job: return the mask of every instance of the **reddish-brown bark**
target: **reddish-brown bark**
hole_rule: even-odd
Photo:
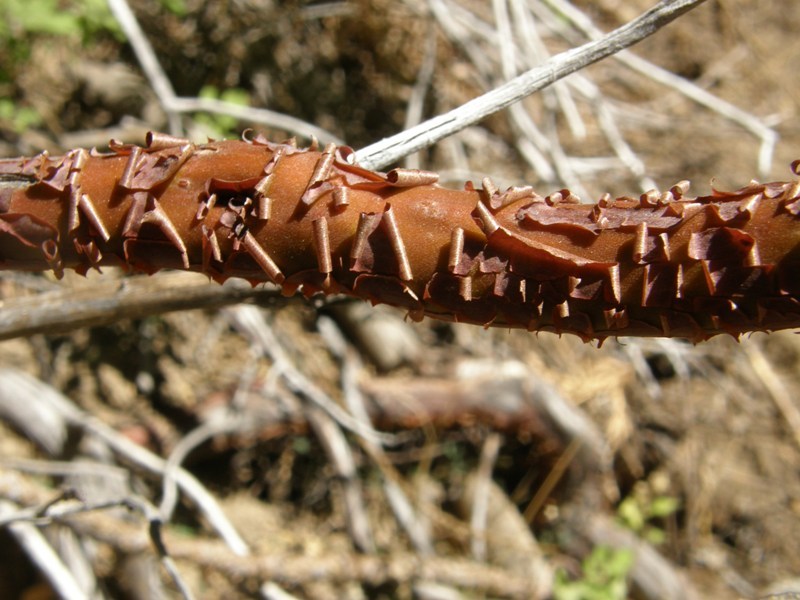
[[[163,135],[151,135],[145,148],[113,144],[111,155],[77,150],[57,159],[46,156],[0,160],[0,268],[33,270],[74,268],[80,272],[105,265],[125,265],[145,273],[173,267],[201,271],[220,281],[232,276],[280,284],[286,293],[345,293],[406,308],[414,319],[424,315],[479,324],[575,333],[588,340],[620,335],[679,336],[698,341],[717,334],[800,327],[800,181],[749,185],[736,191],[689,198],[682,183],[665,193],[580,204],[566,189],[544,198],[528,187],[499,191],[486,179],[480,189],[450,190],[437,186],[435,174],[398,169],[382,175],[351,165],[347,148],[297,149],[293,144],[272,144],[260,138],[195,145]]]

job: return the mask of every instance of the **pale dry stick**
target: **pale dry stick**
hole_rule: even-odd
[[[462,47],[485,82],[483,88],[489,88],[489,82],[496,80],[496,66],[487,53],[480,51],[475,45],[469,32],[473,31],[488,43],[496,44],[496,32],[486,24],[475,18],[473,14],[460,6],[440,0],[431,0],[431,6],[440,26],[447,35]],[[545,154],[544,148],[548,146],[548,140],[528,117],[524,110],[512,105],[511,119],[521,132],[516,137],[516,146],[521,155],[543,181],[555,181],[555,172]]]
[[[367,168],[383,168],[410,153],[431,145],[437,141],[473,124],[568,75],[640,41],[701,3],[705,0],[664,0],[637,18],[601,38],[554,56],[544,64],[523,74],[501,86],[447,113],[426,121],[415,127],[362,149],[356,155],[357,162]]]
[[[342,482],[344,499],[347,508],[348,526],[351,538],[357,547],[366,552],[372,551],[375,547],[365,509],[361,490],[352,453],[341,430],[338,425],[346,426],[353,431],[373,440],[380,435],[368,424],[362,424],[337,405],[299,371],[295,368],[258,310],[253,307],[237,306],[226,310],[233,324],[265,357],[269,357],[273,363],[272,368],[280,372],[285,381],[302,397],[309,401],[305,414]]]
[[[545,181],[554,181],[555,175],[550,166],[551,161],[563,182],[581,197],[588,197],[575,172],[572,159],[568,159],[559,144],[554,126],[550,128],[549,139],[541,133],[521,106],[516,104],[509,108],[510,117],[523,133],[522,137],[517,139],[517,148],[526,160]],[[651,178],[646,177],[644,164],[629,147],[619,132],[598,91],[589,95],[598,117],[599,125],[606,135],[610,144],[622,162],[638,179],[642,190],[652,189],[655,185]],[[450,5],[449,10],[457,20],[486,40],[491,40],[492,29],[463,8]],[[508,25],[499,37],[501,47],[511,48],[503,52],[504,56],[513,56],[514,50]],[[572,78],[554,83],[557,88],[567,89],[566,85],[574,85],[578,78],[587,81],[582,90],[598,88],[579,74],[574,74]],[[517,0],[512,0],[512,6],[518,10],[514,21],[524,22],[531,12],[521,10],[521,3]],[[507,79],[517,72],[513,66],[518,62],[508,58],[503,65]],[[457,39],[463,47],[469,45],[469,38],[464,34]],[[501,9],[498,20],[501,24],[507,21]],[[455,31],[454,25],[444,23],[443,27],[449,31]],[[523,45],[530,46],[529,35],[522,38]],[[537,63],[529,61],[525,68],[534,68]],[[550,161],[544,157],[544,153],[550,154]],[[498,0],[495,5],[505,6]],[[544,48],[541,56],[547,56]],[[551,29],[558,29],[551,24]],[[488,78],[490,73],[483,73]]]
[[[352,452],[342,431],[337,424],[326,412],[315,406],[309,406],[305,412],[308,420],[338,476],[338,480],[344,500],[348,529],[351,538],[355,546],[364,553],[375,553],[376,547],[366,510],[361,483],[356,468]]]
[[[213,98],[177,97],[171,102],[174,109],[182,113],[204,112],[234,117],[240,120],[265,125],[310,139],[317,139],[325,143],[334,143],[338,145],[344,145],[344,140],[326,130],[300,119],[278,112],[263,108],[244,106]]]
[[[76,498],[73,493],[66,492],[40,506],[21,508],[3,516],[3,502],[0,502],[0,527],[6,526],[12,529],[18,525],[30,526],[56,523],[68,517],[120,507],[138,512],[148,521],[150,538],[163,566],[185,600],[192,600],[193,596],[169,554],[163,541],[161,532],[162,524],[154,506],[143,497],[133,494],[117,500],[89,503],[79,500],[72,502]],[[78,598],[87,598],[84,591]],[[39,546],[36,551],[44,551]]]
[[[586,190],[576,176],[560,143],[552,113],[546,123],[549,136],[546,134],[546,142],[539,148],[547,153],[561,182],[568,188],[579,196],[588,197]],[[501,61],[503,73],[505,80],[509,80],[518,75],[516,53],[512,29],[507,7],[506,0],[494,0],[495,16],[498,37],[501,49]],[[509,107],[509,114],[513,122],[520,130],[524,138],[529,136],[531,131],[536,129],[536,125],[528,112],[520,101]],[[545,104],[547,99],[549,94],[545,93]]]
[[[266,109],[245,107],[217,99],[190,98],[177,96],[169,79],[163,70],[148,40],[126,0],[107,0],[110,8],[130,43],[139,62],[168,117],[170,132],[174,135],[183,135],[183,128],[179,119],[180,113],[207,112],[232,116],[236,118],[266,125],[308,137],[338,144],[344,144],[338,137],[323,129],[291,116]]]
[[[646,174],[646,168],[644,163],[632,149],[619,130],[610,108],[598,90],[596,94],[592,91],[593,83],[585,79],[587,89],[593,102],[593,106],[600,127],[618,158],[625,166],[638,180],[640,187],[643,191],[657,188],[655,181]],[[575,86],[583,83],[575,81]]]
[[[268,303],[275,300],[286,301],[278,289],[269,284],[255,288],[243,281],[231,279],[223,285],[208,282],[206,277],[194,273],[170,272],[155,278],[144,276],[127,277],[123,279],[94,280],[88,285],[56,289],[37,294],[34,301],[29,295],[0,300],[0,340],[42,333],[62,333],[85,327],[91,327],[113,323],[126,319],[138,319],[167,312],[200,309],[214,309],[244,302]]]
[[[0,517],[0,527],[19,522],[24,522],[36,525],[49,525],[63,518],[76,515],[122,507],[129,507],[126,500],[117,499],[98,502],[86,502],[76,499],[74,494],[67,490],[54,499],[50,500],[42,505],[21,508]]]
[[[413,592],[413,597],[425,600],[465,600],[465,596],[453,587],[426,581],[419,581],[414,584],[412,588]]]
[[[530,68],[547,60],[550,54],[540,35],[531,11],[527,9],[523,0],[510,0],[510,5],[519,42],[519,46],[525,58],[525,62]],[[587,135],[587,128],[572,96],[566,81],[561,80],[552,85],[553,94],[570,131],[575,139],[585,139]]]
[[[421,65],[407,105],[404,129],[408,129],[418,124],[422,119],[425,98],[430,87],[436,65],[437,44],[435,32],[432,27],[427,39],[424,57]],[[412,169],[417,169],[421,168],[419,152],[405,157],[405,168]]]
[[[752,368],[760,380],[790,428],[796,444],[800,447],[800,412],[795,399],[783,383],[781,377],[772,366],[759,347],[754,344],[746,344],[741,347],[749,360]]]
[[[517,54],[510,21],[506,0],[492,0],[492,5],[495,24],[495,36],[496,42],[500,50],[500,62],[502,75],[505,80],[511,80],[519,74],[517,70]]]
[[[133,495],[124,501],[128,507],[138,511],[148,521],[148,532],[152,545],[155,549],[161,564],[184,600],[194,600],[194,596],[189,587],[181,575],[163,540],[163,523],[156,508],[148,501],[141,497]]]
[[[47,406],[53,413],[61,416],[65,422],[100,440],[122,459],[152,474],[163,476],[165,465],[165,461],[137,444],[119,435],[117,431],[81,410],[68,399],[48,385],[22,372],[7,368],[0,370],[0,398],[22,398],[27,404],[40,403]],[[248,547],[222,511],[217,502],[202,484],[189,472],[182,469],[176,475],[178,483],[184,493],[202,513],[211,526],[237,555],[244,555],[249,552]]]
[[[560,142],[555,119],[555,115],[551,113],[547,115],[547,130],[548,136],[551,140],[549,157],[550,156],[560,180],[572,194],[582,198],[590,198],[590,196],[573,169],[571,162]]]
[[[570,443],[555,464],[524,510],[523,515],[526,522],[532,523],[557,484],[561,480],[581,448],[582,442],[580,438],[575,438]]]
[[[84,600],[90,595],[81,586],[41,532],[34,524],[13,519],[14,514],[19,510],[18,506],[6,500],[0,500],[0,527],[7,527],[10,532],[27,556],[44,576],[57,594],[64,600]]]
[[[267,582],[259,587],[259,593],[264,600],[299,600],[298,598],[288,593],[273,582]]]
[[[76,461],[65,461],[1,457],[0,462],[0,468],[9,469],[33,474],[63,477],[85,476],[100,477],[115,479],[121,482],[129,479],[131,473],[122,467],[96,462],[88,462],[84,460]]]
[[[322,580],[338,583],[357,581],[377,585],[424,580],[455,586],[477,593],[483,592],[496,597],[529,598],[539,587],[539,582],[504,569],[458,558],[424,557],[403,553],[380,556],[341,552],[316,557],[280,554],[241,556],[231,553],[229,548],[220,542],[174,536],[167,530],[165,536],[173,560],[185,560],[211,571],[223,574],[227,579],[240,581],[248,578],[279,581],[288,584],[297,585]],[[152,541],[142,529],[105,512],[83,513],[62,518],[58,521],[80,535],[95,539],[127,555],[152,552]],[[43,505],[52,498],[52,490],[30,478],[24,478],[14,473],[0,471],[0,496],[22,506]]]
[[[651,178],[646,175],[646,168],[644,163],[631,148],[619,130],[612,111],[596,84],[587,77],[580,73],[576,73],[568,79],[555,85],[555,90],[573,88],[590,102],[598,123],[612,149],[627,170],[637,178],[640,187],[643,191],[655,188],[656,184]],[[550,31],[559,31],[559,25],[563,26],[563,21],[556,16],[548,12],[542,16]],[[529,12],[524,13],[528,14],[545,12],[540,9],[540,2],[531,2]],[[573,162],[581,159],[571,158],[571,166],[575,169]],[[515,6],[519,5],[519,0],[513,0]],[[547,52],[541,42],[542,52]],[[569,122],[569,114],[565,111],[566,116]]]
[[[492,480],[492,474],[502,442],[502,436],[497,433],[491,433],[484,442],[481,452],[476,477],[476,481],[473,490],[472,509],[470,518],[471,546],[472,557],[477,561],[485,563],[487,556],[487,520],[489,511],[490,487]]]
[[[427,0],[431,12],[447,38],[458,42],[476,70],[476,78],[482,87],[487,88],[495,68],[494,63],[485,51],[472,42],[467,26],[474,27],[478,25],[480,21],[475,20],[473,15],[461,7],[442,0]],[[470,15],[465,19],[457,19],[453,12],[457,10],[462,10]]]
[[[401,487],[401,477],[384,452],[382,446],[360,437],[361,447],[378,467],[382,475],[384,492],[397,521],[407,534],[417,552],[423,555],[430,555],[434,553],[433,544],[425,521],[419,518],[411,502]],[[355,418],[369,427],[373,426],[366,408],[363,396],[357,382],[357,377],[363,366],[357,353],[351,349],[333,320],[323,316],[318,319],[317,326],[330,351],[338,360],[341,366],[341,386],[347,408]]]
[[[397,443],[397,439],[394,435],[379,432],[361,423],[338,405],[326,394],[295,367],[268,326],[264,322],[263,317],[255,307],[240,305],[226,308],[224,312],[235,328],[245,334],[262,353],[273,361],[273,369],[282,377],[289,387],[326,412],[345,429],[379,444],[392,445]]]
[[[733,122],[735,122],[761,140],[761,144],[758,156],[758,170],[761,176],[766,176],[770,169],[772,158],[778,135],[758,118],[726,101],[695,85],[691,82],[660,67],[628,51],[622,50],[615,54],[615,59],[637,72],[665,86],[673,89],[697,103]],[[597,41],[603,38],[603,34],[586,15],[567,0],[544,0],[553,9],[555,14],[567,18],[590,39]]]
[[[206,441],[220,435],[236,433],[250,428],[254,424],[249,424],[245,416],[227,415],[221,419],[202,424],[183,436],[173,448],[165,463],[162,481],[162,497],[159,507],[160,518],[165,522],[170,522],[178,499],[178,488],[177,477],[183,462],[193,450]]]
[[[131,45],[137,58],[161,104],[167,114],[170,132],[174,135],[181,135],[182,129],[177,112],[172,108],[171,103],[176,96],[171,83],[162,68],[154,52],[131,9],[125,0],[107,0],[110,9]]]

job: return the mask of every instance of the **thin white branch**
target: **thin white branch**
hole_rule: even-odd
[[[415,82],[407,107],[404,128],[408,129],[418,124],[422,118],[425,98],[430,87],[436,65],[436,51],[437,47],[435,31],[431,30],[427,38],[426,51]],[[413,154],[406,157],[405,167],[409,169],[421,169],[419,154]]]
[[[640,41],[687,11],[702,3],[705,0],[665,0],[636,19],[601,38],[555,56],[542,65],[525,73],[501,86],[445,114],[434,118],[406,131],[371,145],[357,152],[356,157],[358,163],[367,168],[380,169],[394,163],[402,157],[426,147],[507,107],[562,78]]]
[[[5,368],[0,370],[0,403],[23,402],[32,404],[39,403],[46,406],[70,425],[80,429],[105,443],[109,448],[123,460],[151,473],[163,476],[166,465],[166,461],[130,440],[96,418],[84,412],[54,388],[27,374],[14,369]],[[183,492],[203,514],[210,524],[236,555],[244,556],[249,553],[248,547],[226,516],[217,502],[199,480],[186,470],[180,469],[175,472],[176,482]]]
[[[125,0],[107,0],[112,13],[120,25],[133,49],[138,61],[167,114],[170,130],[175,135],[180,135],[182,130],[177,113],[170,105],[176,97],[172,84],[160,64],[151,46],[132,11]]]
[[[674,89],[699,104],[738,124],[761,140],[761,145],[758,157],[758,174],[763,177],[769,172],[778,135],[761,120],[753,115],[707,91],[681,77],[630,52],[623,51],[616,54],[615,59],[637,72],[663,85]],[[585,14],[566,0],[545,0],[554,11],[567,18],[588,37],[596,41],[602,39],[602,33]]]
[[[170,109],[180,113],[203,112],[230,116],[245,121],[258,123],[309,138],[319,139],[323,144],[332,142],[338,145],[344,145],[344,141],[325,129],[313,125],[295,117],[267,109],[245,106],[212,98],[182,97],[174,97],[169,104]]]
[[[377,431],[369,425],[360,422],[331,399],[326,393],[303,374],[293,363],[286,354],[256,307],[244,305],[239,305],[224,310],[234,328],[243,333],[262,354],[271,358],[274,364],[273,368],[283,379],[290,388],[325,412],[344,428],[377,444],[392,445],[397,443],[394,435]]]
[[[497,433],[492,433],[486,439],[483,446],[473,488],[472,508],[470,517],[471,543],[472,556],[475,560],[483,562],[487,560],[487,527],[492,479],[492,475],[502,442],[502,437]]]
[[[58,596],[64,600],[85,600],[88,596],[87,592],[83,590],[64,563],[38,528],[33,524],[25,522],[16,522],[8,524],[8,529],[23,549],[28,557],[38,568],[51,585]],[[16,512],[17,506],[7,501],[0,501],[0,517]]]

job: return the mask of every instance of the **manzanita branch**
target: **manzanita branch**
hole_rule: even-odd
[[[438,187],[434,172],[396,169],[384,174],[354,166],[350,148],[299,149],[292,143],[274,144],[262,138],[197,145],[167,135],[150,134],[145,148],[114,143],[110,155],[77,149],[60,158],[38,157],[0,160],[0,258],[4,269],[75,269],[80,272],[106,265],[120,265],[150,273],[166,267],[200,271],[221,282],[230,277],[279,284],[285,293],[344,293],[405,308],[414,319],[424,315],[479,324],[573,333],[589,340],[621,335],[676,336],[699,340],[718,334],[800,327],[800,181],[750,184],[733,192],[714,191],[710,196],[689,197],[687,181],[661,193],[649,192],[636,199],[604,197],[594,205],[581,204],[567,189],[542,197],[528,186],[499,191],[489,179],[460,191]]]

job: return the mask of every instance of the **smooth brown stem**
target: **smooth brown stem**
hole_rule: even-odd
[[[429,316],[478,324],[574,333],[587,340],[624,335],[685,337],[697,341],[718,334],[800,327],[800,182],[752,184],[733,192],[714,191],[710,196],[688,197],[684,182],[663,193],[650,192],[638,198],[604,198],[594,205],[582,204],[566,189],[543,197],[527,186],[499,192],[488,179],[480,189],[449,190],[435,185],[435,173],[397,169],[383,175],[351,165],[352,151],[343,147],[299,149],[292,144],[273,144],[261,138],[196,145],[169,136],[150,134],[145,148],[112,144],[112,154],[100,155],[77,149],[58,159],[45,156],[0,161],[0,257],[3,269],[87,269],[111,263],[150,273],[166,267],[202,271],[220,282],[230,277],[281,284],[284,293],[344,293],[405,308],[414,319]]]

